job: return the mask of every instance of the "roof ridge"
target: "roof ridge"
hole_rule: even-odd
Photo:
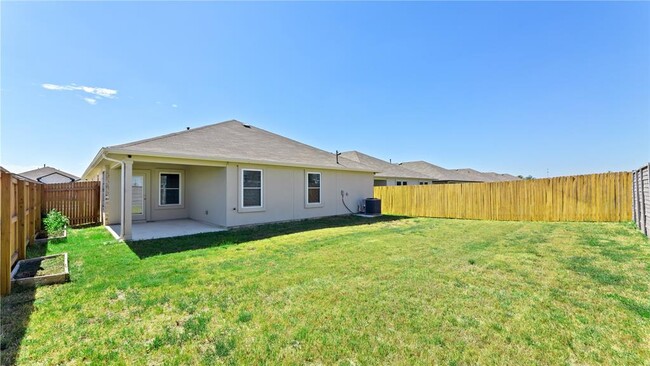
[[[27,171],[19,173],[14,173],[25,177],[29,179],[35,180],[34,178],[30,178],[25,175],[29,175],[38,173],[42,177],[48,176],[54,174],[58,174],[70,178],[77,179],[81,179],[75,175],[50,166],[45,166],[41,167]],[[47,172],[47,174],[44,173]]]
[[[194,128],[183,130],[162,135],[144,139],[138,140],[131,142],[129,142],[122,144],[107,146],[109,148],[118,148],[129,147],[138,144],[157,140],[178,135],[196,131],[222,124],[236,122],[244,125],[244,123],[235,119],[234,119],[224,121],[210,124]]]
[[[333,153],[326,151],[298,141],[269,131],[240,121],[235,119],[224,121],[202,126],[188,130],[184,130],[154,137],[135,141],[123,144],[118,145],[108,146],[110,148],[116,148],[127,147],[146,142],[148,142],[174,136],[192,132],[203,129],[223,124],[230,123],[238,123],[242,125],[254,128],[260,132],[270,135],[278,137],[282,139],[290,141],[297,144],[308,148],[313,150],[323,152],[331,155],[335,155]]]

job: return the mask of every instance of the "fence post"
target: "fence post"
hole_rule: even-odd
[[[95,199],[94,201],[93,214],[95,218],[94,221],[97,222],[101,222],[101,204],[100,200],[102,199],[101,196],[101,185],[96,184],[93,192],[93,196]]]
[[[17,249],[18,251],[18,259],[20,260],[25,258],[26,250],[26,246],[25,239],[26,235],[25,220],[25,181],[21,179],[18,179],[17,184],[17,194],[18,198],[17,207],[17,216],[18,220],[17,225],[17,230],[16,237],[18,241]]]
[[[637,201],[636,180],[636,176],[637,172],[635,169],[632,173],[632,196],[633,201],[632,204],[633,218],[633,222],[636,224],[638,220],[637,213]]]
[[[642,182],[643,174],[643,170],[639,168],[636,172],[636,198],[635,196],[637,214],[636,212],[636,222],[637,228],[641,230],[642,217],[641,216],[642,208],[641,193],[643,189],[643,180]]]
[[[643,183],[643,169],[639,169],[637,172],[637,224],[639,229],[642,230],[643,214],[643,203],[642,199]]]
[[[35,231],[35,222],[36,214],[34,208],[34,197],[36,185],[34,182],[30,182],[29,187],[29,229],[28,233],[29,237],[28,236],[29,242],[28,240],[29,245],[33,244],[34,237]]]
[[[643,216],[643,227],[642,229],[644,234],[648,235],[648,211],[647,204],[645,198],[645,186],[643,183],[643,169],[641,169],[641,207],[643,208],[642,212]],[[648,186],[650,189],[650,164],[648,164]]]
[[[10,236],[11,214],[10,210],[11,190],[11,174],[3,170],[0,170],[0,245],[0,295],[5,295],[11,292],[11,249]]]

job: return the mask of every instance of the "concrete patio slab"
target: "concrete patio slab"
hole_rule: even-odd
[[[171,220],[137,223],[133,223],[132,228],[132,241],[146,240],[151,239],[172,237],[190,235],[208,232],[215,232],[227,230],[225,228],[201,222],[188,219],[182,219],[178,220]],[[120,225],[111,225],[105,227],[115,238],[119,239]]]

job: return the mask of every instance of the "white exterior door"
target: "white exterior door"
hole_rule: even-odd
[[[149,176],[148,172],[138,171],[133,171],[132,180],[132,221],[146,221],[147,211],[148,186]]]

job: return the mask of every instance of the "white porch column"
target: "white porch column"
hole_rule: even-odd
[[[121,214],[120,238],[124,240],[132,240],[132,175],[133,161],[130,159],[124,159],[121,174],[122,191]]]
[[[106,226],[109,224],[108,213],[110,209],[109,205],[110,189],[110,165],[106,164],[103,168],[103,173],[100,194],[100,210],[102,225]]]

